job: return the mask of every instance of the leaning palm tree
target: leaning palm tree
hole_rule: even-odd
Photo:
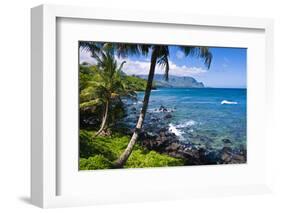
[[[136,127],[130,140],[127,147],[115,163],[115,166],[118,168],[123,167],[133,150],[134,146],[137,141],[138,137],[143,125],[148,105],[154,77],[155,70],[157,63],[160,67],[164,68],[165,80],[168,80],[169,68],[169,54],[170,50],[168,45],[156,45],[136,44],[114,43],[101,43],[89,42],[85,42],[80,45],[82,48],[91,52],[93,57],[98,53],[100,46],[102,46],[112,50],[120,57],[124,57],[130,55],[148,55],[149,51],[151,53],[149,74],[148,75],[147,83],[143,101],[143,105],[137,122]],[[183,52],[187,56],[193,56],[204,59],[204,63],[209,70],[211,63],[212,59],[212,55],[208,48],[206,47],[182,46],[178,46],[179,50]]]
[[[154,77],[155,69],[157,64],[163,68],[165,72],[165,80],[168,80],[169,68],[169,46],[165,45],[153,45],[149,48],[151,48],[151,53],[150,66],[146,89],[144,94],[143,105],[137,122],[136,127],[130,141],[127,146],[127,147],[115,163],[115,167],[119,168],[123,167],[132,152],[132,151],[137,140],[143,124],[148,106],[151,91]],[[209,70],[212,58],[211,53],[207,47],[200,47],[182,46],[177,47],[187,56],[191,55],[199,57],[204,59],[204,63]]]

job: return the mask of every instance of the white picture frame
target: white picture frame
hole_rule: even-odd
[[[160,12],[136,11],[115,11],[111,9],[90,8],[67,6],[42,5],[31,9],[31,40],[32,44],[31,49],[32,64],[31,77],[32,82],[31,95],[32,99],[31,108],[31,181],[31,200],[33,204],[44,208],[54,207],[99,204],[100,203],[133,202],[148,200],[154,200],[173,199],[202,196],[224,195],[262,193],[270,191],[271,183],[270,149],[272,149],[272,132],[274,128],[271,128],[273,115],[272,111],[273,103],[272,93],[273,89],[273,27],[273,21],[269,19],[205,16],[182,14],[164,14]],[[156,187],[146,195],[144,192],[138,194],[129,189],[119,193],[130,193],[127,196],[123,194],[121,196],[117,193],[108,194],[109,191],[104,192],[102,196],[92,195],[58,195],[58,175],[61,169],[58,165],[57,138],[57,90],[59,82],[57,79],[57,22],[59,18],[69,19],[109,21],[127,22],[140,23],[152,23],[157,26],[197,26],[209,28],[224,28],[228,30],[238,29],[261,30],[264,34],[264,66],[263,73],[265,77],[263,80],[265,85],[261,92],[265,93],[264,106],[267,113],[264,117],[266,131],[262,133],[265,139],[262,144],[266,146],[266,153],[262,156],[266,158],[265,165],[258,171],[266,174],[263,178],[253,184],[249,184],[249,182],[231,185],[227,184],[205,187],[200,187],[200,183],[193,183],[194,188],[183,187],[181,188],[169,186],[167,190],[161,190]],[[135,173],[135,177],[142,174],[140,171],[123,170],[119,174],[126,180],[126,174],[131,173]],[[153,176],[156,173],[168,174],[159,169],[150,169],[145,173],[149,173]],[[182,175],[186,167],[179,170],[173,169],[173,173]]]

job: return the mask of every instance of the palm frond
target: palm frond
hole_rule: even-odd
[[[211,64],[212,58],[212,53],[210,51],[208,47],[204,47],[186,46],[179,46],[179,48],[185,55],[186,56],[193,56],[198,57],[203,59],[204,61],[205,67],[206,65],[209,70]]]
[[[89,100],[91,101],[81,103],[79,106],[82,110],[83,109],[91,107],[98,106],[102,104],[102,101],[99,99],[95,99],[93,100]]]
[[[118,73],[122,73],[122,69],[124,65],[126,62],[127,61],[122,61],[122,62],[117,70]]]
[[[200,57],[204,59],[204,63],[208,68],[209,70],[212,60],[212,54],[209,50],[209,48],[205,47],[200,47]]]
[[[167,82],[169,79],[169,60],[167,55],[164,55],[160,58],[159,58],[157,62],[159,66],[163,68],[165,72],[164,73],[164,78]]]
[[[158,58],[157,63],[160,67],[164,69],[164,78],[167,82],[168,81],[169,67],[169,47],[166,45],[157,45],[158,51]]]
[[[103,43],[98,42],[86,41],[80,41],[79,44],[79,48],[83,49],[81,50],[83,51],[90,52],[92,56],[92,57],[96,58],[102,49]]]

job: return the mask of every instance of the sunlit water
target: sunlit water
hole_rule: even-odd
[[[165,88],[152,91],[150,98],[148,110],[145,120],[144,128],[148,131],[154,132],[154,129],[165,127],[171,132],[175,133],[181,142],[193,145],[204,145],[216,149],[221,149],[225,144],[222,139],[227,139],[231,141],[230,145],[234,148],[246,148],[246,89],[216,89],[212,88],[194,89],[186,89]],[[134,127],[140,110],[142,106],[144,92],[139,92],[136,101],[127,101],[128,110],[128,115],[124,120],[129,126]]]

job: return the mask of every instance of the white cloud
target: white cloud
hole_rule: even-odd
[[[123,62],[121,61],[127,61],[126,62],[123,67],[123,70],[126,74],[131,75],[147,75],[149,71],[150,65],[150,61],[148,60],[141,61],[139,60],[131,60],[127,58],[119,58],[116,56],[115,58],[117,61],[119,65]],[[207,70],[200,67],[196,67],[180,66],[176,65],[175,63],[170,60],[169,63],[169,73],[170,75],[183,76],[188,76],[195,77],[199,75],[207,72]],[[82,51],[80,49],[80,63],[85,62],[86,62],[90,63],[95,65],[96,61],[93,57],[92,59],[90,52]],[[157,66],[155,72],[157,74],[164,74],[164,69],[160,68],[162,67]]]
[[[120,63],[125,60],[126,62],[123,67],[123,70],[126,74],[131,75],[147,75],[149,71],[150,66],[150,62],[148,61],[137,61],[139,60],[134,61],[129,59],[121,59],[116,57],[116,59],[120,65]],[[180,66],[177,65],[171,61],[169,61],[169,73],[170,75],[183,76],[197,76],[199,75],[207,72],[207,70],[200,67],[196,67]],[[157,66],[155,72],[157,74],[164,74],[164,69],[160,68],[162,67]]]

